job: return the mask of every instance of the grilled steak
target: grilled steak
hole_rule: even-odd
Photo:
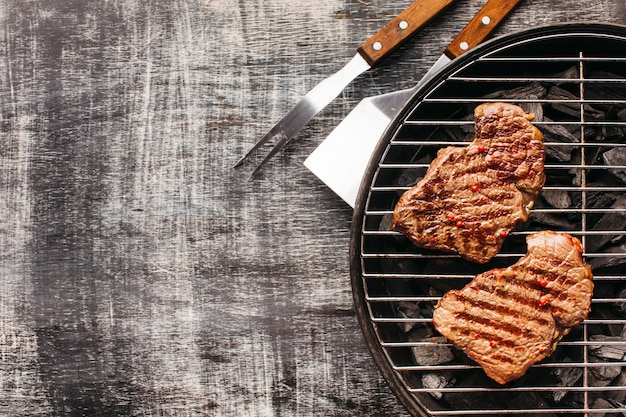
[[[529,122],[535,117],[516,105],[501,103],[485,103],[475,108],[475,140],[466,147],[448,147],[439,151],[422,180],[402,195],[395,207],[392,227],[405,235],[415,244],[425,248],[457,252],[466,259],[479,263],[485,263],[498,253],[508,232],[515,227],[517,222],[527,220],[530,208],[545,182],[544,168],[545,151],[542,133]]]
[[[489,377],[502,385],[522,376],[531,365],[549,356],[555,348],[557,343],[571,328],[585,319],[589,313],[593,289],[591,268],[582,260],[582,247],[580,241],[567,234],[543,231],[527,237],[528,253],[515,264],[507,268],[493,269],[478,275],[462,289],[448,291],[438,303],[433,313],[433,322],[436,329],[481,366]]]

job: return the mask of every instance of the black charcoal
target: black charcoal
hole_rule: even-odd
[[[553,110],[578,119],[581,117],[580,111],[579,96],[564,88],[557,86],[554,86],[549,90],[548,99],[556,102],[550,104]],[[600,120],[604,118],[606,113],[586,103],[583,107],[585,120]]]
[[[415,323],[410,321],[399,323],[405,333],[411,333],[413,338],[418,339],[431,336],[432,334],[430,327],[422,323]],[[410,319],[424,318],[420,313],[419,308],[417,303],[405,302],[400,302],[397,308],[399,317]],[[408,293],[411,289],[407,287],[399,290],[402,292],[394,292],[399,294]]]
[[[572,177],[571,184],[577,186],[581,186],[583,177],[582,174],[582,169],[578,167],[574,166],[574,167],[570,168],[568,172]],[[581,159],[582,159],[580,154],[575,154],[577,155],[574,155],[571,162],[572,162],[576,165],[581,164]]]
[[[424,344],[418,346],[414,346],[411,348],[416,365],[427,366],[439,365],[450,361],[454,359],[454,356],[450,347],[446,343],[446,339],[442,337],[432,337],[432,338],[421,340]]]
[[[609,409],[616,408],[609,401],[604,399],[605,398],[596,398],[596,399],[591,407],[591,408],[595,410]],[[598,412],[593,413],[589,413],[589,417],[603,417],[607,415],[607,413],[598,411]],[[613,415],[612,413],[609,415]]]
[[[620,147],[616,146],[607,151],[603,153],[603,159],[605,164],[609,166],[621,166],[622,168],[608,168],[609,173],[610,172],[622,181],[626,183],[626,169],[623,168],[626,164],[626,147]]]
[[[598,208],[600,209],[612,206],[615,202],[623,194],[612,192],[596,192],[594,193],[587,193],[586,198],[586,204],[588,208]],[[586,185],[592,187],[601,187],[607,184],[593,182]],[[576,204],[580,205],[580,199],[576,199]]]
[[[543,107],[541,103],[533,101],[528,101],[530,102],[526,102],[519,104],[526,112],[534,115],[533,123],[536,123],[544,121]],[[526,98],[529,100],[537,100],[540,98],[534,95],[530,95]]]
[[[620,138],[624,136],[624,131],[621,126],[614,124],[606,124],[601,127],[601,133],[599,136],[598,140],[603,140],[607,139],[611,140]]]
[[[622,366],[594,366],[589,368],[592,379],[590,385],[598,387],[599,386],[608,386],[612,380],[619,376],[622,370]],[[590,362],[600,362],[597,360],[593,360]]]
[[[423,155],[413,161],[414,164],[425,165],[422,167],[418,167],[404,170],[398,177],[394,180],[393,185],[401,187],[413,186],[424,176],[427,170],[427,165],[431,163],[433,158],[429,155]],[[400,191],[399,193],[400,195],[405,191]]]
[[[423,374],[421,378],[422,386],[433,391],[429,391],[430,395],[439,400],[443,398],[443,394],[440,390],[454,383],[454,381],[448,381],[445,375],[438,373],[427,373]]]
[[[569,67],[565,70],[561,72],[554,74],[554,77],[558,79],[579,79],[580,77],[580,72],[578,66],[572,66],[570,67]],[[568,81],[567,84],[571,84]]]
[[[469,122],[461,125],[460,128],[465,134],[470,135],[474,135],[475,132],[474,115],[473,113],[469,113],[465,116],[461,120]]]
[[[572,151],[576,149],[576,147],[571,145],[553,144],[549,144],[546,148],[546,156],[552,158],[557,161],[562,162],[567,162],[571,160]]]
[[[574,387],[583,374],[583,369],[579,367],[565,365],[568,362],[572,362],[570,358],[565,358],[561,361],[564,363],[563,366],[556,368],[550,372],[557,378],[559,388],[560,387]],[[565,390],[552,391],[552,399],[557,403],[561,401],[569,393]]]
[[[548,204],[549,204],[553,207],[563,209],[572,207],[572,201],[568,191],[560,189],[553,189],[551,190],[544,190],[541,194]]]
[[[542,409],[541,417],[556,417],[560,414],[546,412],[549,407],[550,407],[546,400],[537,392],[521,392],[519,393],[511,393],[507,396],[509,404],[513,404],[520,409]],[[535,413],[524,413],[522,414],[514,414],[520,417],[537,417]]]
[[[393,213],[384,214],[379,224],[379,230],[383,231],[390,230],[391,230],[391,226],[393,219]]]
[[[598,303],[593,307],[594,317],[595,319],[610,321],[605,325],[607,332],[600,333],[592,326],[587,327],[592,330],[590,333],[595,335],[600,334],[613,337],[618,336],[624,340],[624,325],[619,322],[611,322],[615,317],[615,313],[612,307],[609,303]],[[611,298],[613,295],[607,286],[596,286],[594,293],[594,296],[598,298]]]
[[[594,82],[589,83],[585,91],[585,97],[588,99],[606,101],[606,103],[598,103],[597,106],[602,105],[609,107],[615,106],[624,108],[626,106],[622,103],[611,103],[612,99],[621,100],[626,94],[626,88],[624,87],[625,83],[616,83],[610,80],[623,79],[624,77],[611,72],[600,70],[593,70],[588,74],[588,78],[595,79]],[[602,80],[607,80],[606,82]]]
[[[462,392],[448,392],[444,394],[444,400],[454,409],[473,409],[477,410],[486,409],[506,409],[509,398],[507,396],[498,393],[494,394],[489,392],[479,392],[469,394]],[[495,384],[495,382],[491,381],[482,372],[472,372],[468,373],[459,374],[455,386],[472,387],[479,387],[491,384]]]
[[[626,212],[622,211],[622,210],[626,209],[626,196],[620,196],[610,207],[612,210],[606,213],[593,225],[592,230],[597,231],[602,233],[588,236],[586,243],[586,247],[587,251],[596,251],[603,247],[606,244],[621,237],[623,233],[622,231],[626,229]]]
[[[626,354],[626,341],[623,337],[619,336],[592,335],[589,340],[594,343],[589,345],[590,353],[595,357],[601,360],[610,361],[621,361]]]
[[[402,301],[398,303],[398,312],[401,317],[408,318],[419,318],[421,317],[418,303],[406,301]]]
[[[616,301],[613,305],[614,310],[619,314],[620,314],[622,318],[626,315],[626,287],[622,287],[617,291],[616,296]]]
[[[453,141],[460,142],[468,142],[473,140],[474,132],[474,128],[473,123],[469,125],[453,126],[445,126],[441,128],[445,133],[447,138]]]
[[[576,118],[580,118],[580,108],[579,104],[574,101],[579,100],[577,95],[561,87],[553,86],[549,91],[547,99],[555,101],[551,105],[552,108],[557,111]],[[567,101],[564,103],[560,102],[562,101]]]
[[[623,408],[623,406],[620,406],[613,403],[604,398],[597,398],[592,405],[592,409],[600,410],[603,409],[608,409],[610,410],[618,408]],[[601,412],[594,412],[587,414],[591,417],[598,417],[613,416],[617,415],[612,412],[611,413]]]
[[[415,324],[413,327],[406,331],[406,336],[408,341],[422,340],[431,337],[433,333],[431,328],[424,324]]]
[[[625,408],[623,404],[626,399],[626,390],[617,390],[615,391],[610,391],[605,395],[608,400],[616,403],[621,404],[621,408]],[[626,372],[622,372],[612,383],[616,386],[626,386]]]
[[[589,257],[587,261],[594,270],[596,269],[614,267],[620,266],[626,264],[626,243],[621,243],[617,245],[610,245],[606,247],[602,250],[602,256],[593,256]]]
[[[580,140],[580,136],[578,130],[576,135],[563,125],[555,124],[546,124],[541,127],[541,130],[550,137],[555,138],[559,142],[574,143],[578,143]],[[552,119],[546,118],[545,117],[545,121],[548,122],[555,123]]]
[[[546,97],[548,92],[547,88],[541,82],[535,82],[511,89],[498,91],[485,95],[483,98],[490,100],[501,99],[514,99],[519,100],[536,99],[534,98],[542,99]]]
[[[561,213],[557,212],[547,212],[531,211],[531,220],[545,226],[564,229],[566,230],[574,228],[576,225]]]

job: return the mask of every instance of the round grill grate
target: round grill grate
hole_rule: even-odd
[[[377,147],[362,185],[353,220],[351,254],[353,292],[360,324],[375,362],[397,396],[413,415],[600,415],[625,412],[626,392],[626,139],[626,28],[620,26],[575,24],[539,28],[496,39],[463,56],[418,91]],[[473,110],[478,104],[489,101],[512,102],[536,114],[535,125],[545,134],[547,182],[532,211],[530,220],[511,233],[499,255],[486,265],[474,265],[454,255],[419,249],[389,227],[393,209],[400,195],[422,177],[438,150],[448,145],[465,146],[473,136]],[[565,231],[580,239],[585,247],[584,257],[594,270],[595,288],[591,316],[562,340],[553,356],[531,368],[524,377],[503,387],[490,380],[479,367],[441,337],[432,327],[432,309],[445,291],[463,286],[479,273],[491,268],[511,265],[526,253],[525,236],[540,230]]]

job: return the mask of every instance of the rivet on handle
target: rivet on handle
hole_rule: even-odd
[[[404,21],[399,22],[398,27],[402,30],[403,30],[407,29],[409,25],[408,22],[403,20]]]
[[[491,18],[490,17],[486,15],[487,16],[483,16],[481,20],[481,23],[486,26],[487,24],[488,26],[491,22]]]
[[[382,43],[378,41],[373,43],[372,48],[376,51],[378,51],[382,49]]]

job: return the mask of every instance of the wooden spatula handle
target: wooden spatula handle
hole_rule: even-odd
[[[424,27],[435,17],[456,0],[417,0],[395,18],[386,25],[373,36],[359,46],[358,51],[369,64],[373,66],[394,50],[412,35]]]
[[[481,43],[504,19],[522,0],[489,0],[459,34],[446,49],[444,53],[450,58],[453,59]]]

